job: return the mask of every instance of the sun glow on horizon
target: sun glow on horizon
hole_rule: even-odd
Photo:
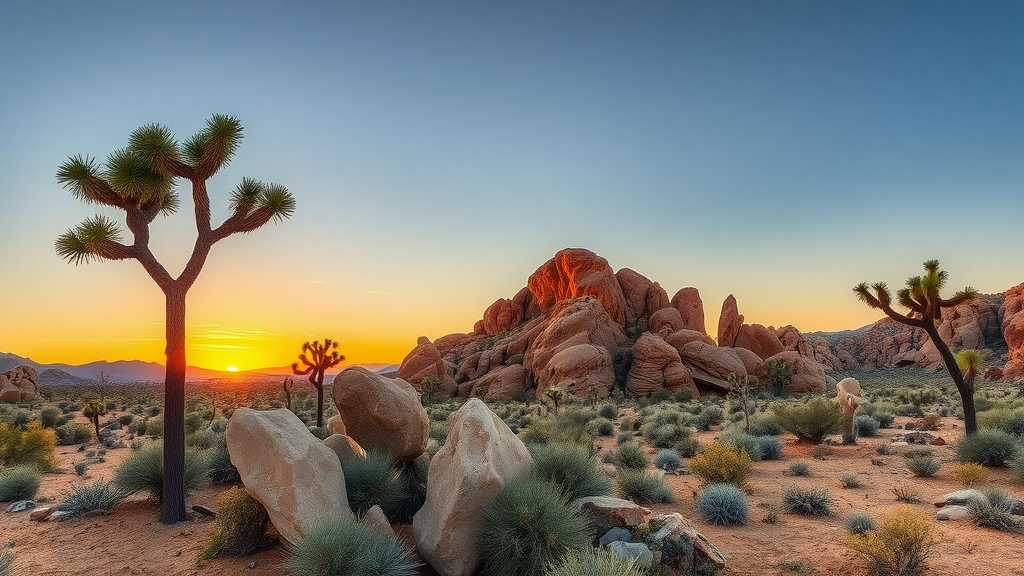
[[[227,366],[226,370],[229,372],[238,372],[238,368],[236,366],[232,365],[231,366]]]

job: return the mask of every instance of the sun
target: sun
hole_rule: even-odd
[[[227,369],[228,372],[237,372],[238,370],[238,368],[237,367],[232,365],[233,366],[228,366]]]

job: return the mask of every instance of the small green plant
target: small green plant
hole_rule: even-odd
[[[530,448],[533,459],[533,473],[537,478],[550,482],[559,487],[567,501],[572,501],[580,497],[608,495],[612,488],[607,475],[600,469],[596,458],[586,447],[559,443],[550,443],[546,445],[535,445]]]
[[[892,492],[898,501],[910,504],[916,504],[921,502],[920,494],[910,486],[902,485],[897,485],[892,488]]]
[[[78,476],[84,476],[87,470],[87,466],[88,466],[86,462],[82,461],[83,462],[78,462],[74,464],[74,470]]]
[[[622,497],[638,504],[653,503],[667,503],[673,501],[673,494],[671,489],[659,475],[642,470],[622,469],[618,472],[617,478],[619,493]]]
[[[1018,482],[1024,483],[1024,450],[1022,450],[1011,460],[1010,465],[1014,475]]]
[[[263,505],[258,501],[243,487],[234,487],[221,494],[216,503],[215,525],[208,545],[199,553],[198,562],[211,558],[228,555],[239,557],[251,554],[267,544],[266,530],[269,523],[269,516]]]
[[[612,404],[603,404],[598,411],[598,415],[604,418],[611,420],[615,420],[618,415],[618,410],[616,406]]]
[[[161,500],[163,493],[164,474],[163,461],[163,444],[153,444],[132,453],[117,469],[114,476],[114,484],[129,493],[146,492],[153,498]],[[203,487],[208,479],[207,462],[200,451],[190,448],[185,451],[184,481],[186,492],[193,492]]]
[[[612,436],[614,433],[614,427],[611,421],[602,418],[597,421],[597,431],[600,436]]]
[[[27,500],[34,498],[39,489],[41,481],[41,475],[35,466],[27,465],[9,467],[0,472],[0,502]]]
[[[482,574],[486,576],[540,576],[544,566],[558,561],[562,555],[572,551],[589,549],[591,534],[587,521],[580,511],[567,503],[555,486],[536,478],[528,478],[507,483],[483,510],[483,520],[480,532],[480,554],[482,561]]]
[[[966,506],[973,523],[978,526],[993,528],[1000,531],[1017,534],[1024,533],[1024,523],[1017,516],[1013,515],[1014,500],[1006,494],[1000,491],[988,491],[983,493],[983,497],[970,499]]]
[[[286,564],[289,574],[300,575],[361,576],[372,574],[378,576],[415,576],[421,563],[417,561],[412,550],[403,545],[396,537],[386,535],[352,518],[341,518],[318,526],[289,549]]]
[[[780,569],[800,575],[808,575],[816,573],[814,567],[808,562],[804,560],[784,560],[778,564]]]
[[[616,467],[622,469],[642,470],[647,467],[648,461],[643,449],[640,445],[632,442],[626,442],[618,447],[616,454]]]
[[[56,443],[56,437],[53,430],[43,428],[36,423],[23,427],[4,423],[0,423],[0,466],[34,465],[45,470],[50,470],[56,468],[56,460],[54,454]]]
[[[1000,430],[982,429],[973,434],[965,436],[958,442],[955,447],[957,458],[961,463],[973,462],[990,467],[999,467],[1015,457],[1019,449],[1017,439],[1012,435]]]
[[[840,481],[841,485],[845,488],[858,488],[862,486],[861,482],[858,476],[854,473],[845,473],[840,476]]]
[[[806,477],[811,475],[809,464],[804,461],[796,461],[789,464],[787,471],[790,476],[797,476]]]
[[[827,489],[820,487],[805,490],[797,487],[788,487],[783,494],[783,508],[786,512],[803,515],[820,516],[827,516],[832,514],[832,499]]]
[[[655,467],[666,472],[673,472],[681,468],[683,464],[681,455],[675,449],[661,449],[658,453],[655,459]]]
[[[424,456],[405,463],[399,475],[398,481],[400,488],[400,496],[394,508],[391,520],[401,522],[411,520],[413,516],[424,504],[426,497],[429,466],[429,457]]]
[[[712,484],[701,490],[696,499],[696,507],[702,518],[712,524],[727,526],[741,525],[747,523],[749,512],[749,507],[746,496],[739,488],[732,484]]]
[[[85,402],[85,406],[83,407],[82,414],[92,422],[94,426],[97,439],[99,438],[99,417],[106,414],[106,409],[105,404],[100,400],[92,399]]]
[[[690,459],[688,467],[690,471],[702,479],[702,484],[731,483],[743,488],[751,468],[751,459],[746,452],[731,445],[715,442],[706,447],[703,453]]]
[[[882,443],[876,446],[876,453],[880,455],[891,455],[895,453],[895,448],[891,444],[887,443]]]
[[[855,426],[857,431],[857,435],[861,437],[873,437],[877,435],[878,430],[880,427],[880,422],[875,417],[867,415],[858,415],[855,420]]]
[[[849,533],[855,535],[863,534],[868,531],[876,529],[876,524],[872,517],[866,514],[858,513],[851,513],[846,520],[846,528]]]
[[[760,442],[754,437],[742,432],[732,432],[721,435],[720,442],[733,445],[738,450],[746,451],[752,462],[757,462],[763,460],[763,454]]]
[[[42,409],[40,413],[40,425],[45,428],[54,428],[59,425],[62,414],[59,408],[50,406]]]
[[[941,461],[937,458],[931,455],[925,455],[915,455],[907,459],[906,466],[916,477],[929,477],[934,476],[941,466]]]
[[[217,434],[217,439],[206,452],[206,457],[208,469],[208,475],[209,481],[215,484],[226,484],[241,482],[240,474],[236,468],[231,462],[226,440],[225,434]]]
[[[130,494],[103,480],[98,480],[89,485],[72,487],[70,492],[57,504],[57,510],[66,513],[65,518],[73,518],[91,511],[110,511]]]
[[[783,448],[783,444],[781,440],[775,436],[769,435],[764,436],[756,436],[755,439],[759,447],[763,460],[776,460],[782,458]]]
[[[819,397],[811,400],[801,405],[789,405],[777,402],[771,405],[772,411],[783,429],[797,436],[800,440],[820,444],[827,435],[840,433],[841,429],[842,408],[839,404]]]
[[[754,436],[780,436],[784,431],[773,414],[766,412],[758,415],[752,418],[750,426],[750,434]]]
[[[934,552],[939,540],[936,528],[926,514],[916,512],[909,506],[903,506],[895,511],[882,515],[877,529],[851,535],[846,543],[863,557],[866,576],[920,576],[925,574],[926,561]]]
[[[360,518],[374,505],[380,505],[387,516],[392,516],[401,497],[401,485],[398,481],[399,474],[395,469],[395,461],[389,454],[375,450],[368,450],[366,458],[352,458],[342,464],[345,478],[345,486],[349,503],[353,512]]]
[[[630,560],[616,556],[605,550],[598,549],[592,551],[582,550],[571,550],[565,553],[556,561],[549,563],[543,573],[560,576],[601,576],[605,575],[624,576],[647,576],[647,573]]]

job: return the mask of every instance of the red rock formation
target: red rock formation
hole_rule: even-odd
[[[624,294],[614,273],[606,260],[585,249],[564,249],[558,253],[529,277],[528,288],[536,300],[542,312],[547,312],[560,302],[584,296],[589,296],[600,302],[613,321],[620,325],[625,325],[627,305]]]
[[[684,328],[706,334],[705,319],[702,301],[697,288],[687,287],[679,290],[671,299],[671,305],[679,311],[684,323]]]
[[[825,391],[825,375],[823,367],[812,359],[801,355],[795,351],[783,351],[767,359],[765,363],[777,360],[782,360],[788,363],[793,369],[794,375],[791,381],[786,387],[786,391],[797,393],[820,393]],[[758,378],[764,378],[766,374],[758,374]]]
[[[35,369],[29,366],[19,366],[0,375],[0,401],[18,402],[23,401],[36,401],[41,399],[39,381]]]
[[[707,386],[719,391],[728,391],[730,387],[728,379],[730,373],[735,374],[737,378],[741,380],[746,378],[747,374],[745,366],[742,360],[732,348],[712,346],[700,341],[691,341],[678,350],[682,361],[689,369],[692,377],[696,383]]]
[[[516,392],[525,391],[533,385],[527,369],[519,363],[508,366],[499,366],[482,377],[467,383],[459,388],[459,395],[463,397],[482,396],[484,400],[511,399]]]
[[[540,312],[528,288],[524,287],[511,299],[500,298],[484,311],[482,322],[483,333],[489,336],[498,334],[509,330],[528,320],[539,316]]]
[[[743,323],[744,319],[743,315],[739,314],[738,309],[737,302],[734,296],[731,294],[724,300],[718,328],[718,338],[717,342],[719,346],[734,346],[740,327]]]
[[[699,393],[688,369],[682,364],[679,353],[674,347],[649,331],[640,336],[633,349],[632,363],[626,382],[626,393],[632,397],[648,396],[659,388],[664,387],[672,391],[689,390],[694,397],[699,397]]]
[[[542,371],[537,374],[537,397],[541,397],[550,387],[557,387],[566,392],[579,396],[586,396],[591,388],[595,389],[599,397],[606,397],[615,383],[615,375],[611,356],[606,347],[592,344],[580,344],[560,348],[550,359]]]
[[[754,352],[761,358],[765,359],[784,350],[783,344],[774,333],[762,325],[758,324],[742,324],[739,329],[733,345],[736,348],[744,348]]]
[[[441,382],[441,387],[437,392],[443,395],[452,396],[456,389],[455,377],[449,371],[437,347],[426,337],[420,337],[417,346],[404,359],[397,373],[397,378],[404,380],[413,386],[418,392],[422,394],[422,380],[429,376],[437,378]]]
[[[1008,348],[1007,357],[1007,362],[1003,369],[1003,377],[1009,379],[1019,379],[1024,378],[1024,283],[1007,291],[1004,301],[999,310],[999,317],[1004,339]]]
[[[677,309],[670,307],[656,311],[650,318],[650,331],[657,333],[667,328],[669,333],[673,333],[685,329],[686,325]]]
[[[585,297],[559,303],[552,311],[551,319],[526,352],[523,363],[531,373],[537,375],[543,372],[551,358],[561,349],[580,344],[592,344],[603,347],[611,353],[626,345],[627,340],[622,327],[611,319],[599,301],[588,297]]]

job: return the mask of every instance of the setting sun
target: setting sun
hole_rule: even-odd
[[[233,366],[228,366],[226,370],[229,372],[237,372],[238,370],[238,368],[237,367],[232,365]]]

